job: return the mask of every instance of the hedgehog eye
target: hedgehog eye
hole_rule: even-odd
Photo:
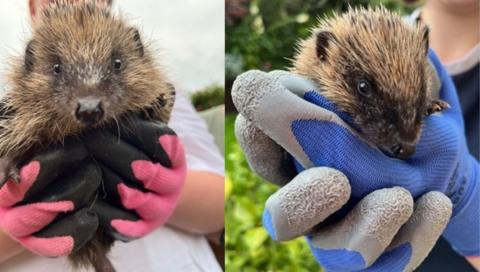
[[[58,76],[59,75],[61,74],[62,70],[62,69],[61,65],[57,63],[58,64],[54,64],[53,67],[53,71],[54,75]]]
[[[118,59],[114,59],[113,63],[113,67],[117,72],[121,70],[122,66],[122,62],[121,60],[117,58]]]
[[[361,95],[367,97],[371,97],[372,93],[372,87],[371,83],[367,80],[366,79],[362,79],[357,82],[357,90],[360,94]]]

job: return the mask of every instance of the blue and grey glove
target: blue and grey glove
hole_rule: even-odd
[[[454,86],[435,56],[431,54],[431,60],[439,75],[441,98],[450,104],[451,108],[427,118],[417,150],[411,159],[403,161],[387,157],[380,151],[364,142],[348,124],[340,118],[345,116],[317,92],[318,88],[309,81],[285,72],[273,72],[268,74],[257,71],[246,72],[236,80],[232,94],[237,107],[241,114],[237,119],[236,128],[237,137],[245,152],[252,168],[261,176],[282,185],[290,181],[295,174],[284,151],[290,153],[306,171],[300,174],[267,201],[264,219],[265,226],[275,240],[289,240],[299,235],[309,233],[308,240],[317,259],[328,271],[354,271],[368,267],[372,270],[387,268],[392,271],[411,270],[420,264],[427,255],[443,230],[450,216],[450,202],[441,192],[448,194],[455,204],[454,215],[451,226],[456,226],[455,222],[470,222],[460,227],[470,228],[470,245],[466,245],[461,236],[463,232],[456,232],[456,238],[448,238],[458,251],[468,254],[467,249],[479,250],[475,233],[478,227],[478,205],[474,205],[473,195],[478,195],[478,163],[466,151],[461,113]],[[324,223],[310,231],[349,200],[357,205],[343,219],[333,225]],[[326,166],[340,171],[324,168],[317,167]],[[417,200],[414,208],[412,197]],[[477,206],[477,211],[468,211]]]

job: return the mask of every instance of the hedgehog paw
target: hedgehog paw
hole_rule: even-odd
[[[434,113],[439,112],[447,108],[450,108],[450,105],[446,102],[442,100],[433,100],[430,105],[427,109],[427,115],[430,115]]]

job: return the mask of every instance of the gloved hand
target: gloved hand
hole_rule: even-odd
[[[450,241],[460,252],[478,252],[477,236],[478,220],[472,202],[473,196],[478,194],[478,164],[466,151],[461,113],[453,84],[435,56],[431,54],[431,60],[438,73],[441,85],[440,96],[453,107],[439,114],[428,117],[417,151],[411,159],[404,161],[390,158],[364,142],[346,122],[340,118],[346,116],[337,111],[333,105],[316,92],[318,88],[308,81],[284,72],[274,72],[267,74],[256,71],[248,72],[236,79],[232,93],[236,105],[242,115],[237,119],[236,128],[237,137],[246,154],[252,168],[263,177],[283,185],[290,181],[295,172],[284,150],[293,155],[302,167],[327,166],[337,169],[344,173],[350,181],[353,204],[368,194],[342,221],[329,228],[330,234],[320,231],[320,238],[315,234],[309,240],[316,258],[329,270],[357,270],[371,265],[383,251],[405,220],[402,211],[408,215],[407,198],[395,188],[391,199],[405,199],[388,205],[384,203],[377,207],[383,207],[383,212],[362,213],[361,217],[352,215],[374,195],[384,195],[385,191],[373,192],[378,189],[399,186],[406,188],[415,198],[425,195],[417,201],[413,218],[402,228],[390,248],[397,254],[385,253],[373,267],[378,267],[383,262],[390,262],[389,266],[393,271],[412,268],[419,264],[428,253],[441,232],[449,215],[449,202],[439,193],[423,194],[435,190],[444,192],[452,198],[455,204],[454,215],[449,230],[458,221],[462,227],[472,230],[467,234],[472,238],[465,239],[458,231]],[[306,188],[289,184],[268,200],[263,222],[274,238],[281,240],[289,239],[306,232],[341,207],[348,199],[345,186],[329,191],[330,187],[325,185]],[[341,239],[331,234],[332,230],[345,229],[337,224],[356,229]],[[395,228],[377,227],[362,222],[376,222],[386,225],[390,224]],[[376,247],[364,247],[371,238],[378,241]],[[286,204],[284,199],[288,196],[299,201]],[[319,180],[332,179],[317,173],[315,177]],[[437,203],[423,209],[421,203]],[[295,220],[289,219],[289,213],[298,214]],[[392,264],[392,260],[402,260],[403,263]],[[397,248],[398,241],[408,242]],[[442,216],[422,216],[438,213]],[[422,227],[410,227],[421,222]],[[314,183],[307,174],[308,183]],[[304,179],[300,175],[294,181]],[[347,260],[338,260],[342,255]],[[302,181],[291,182],[302,184]]]
[[[64,145],[59,145],[39,153],[20,168],[20,180],[18,184],[10,179],[0,190],[0,227],[3,231],[30,251],[46,257],[55,257],[68,255],[82,247],[94,234],[98,226],[98,217],[86,208],[92,201],[101,182],[101,172],[92,161],[87,159],[88,154],[86,148],[80,141],[66,140]]]
[[[99,192],[102,200],[95,203],[94,209],[99,216],[100,224],[107,228],[115,238],[124,241],[128,241],[135,238],[143,237],[160,226],[165,224],[175,208],[186,174],[186,161],[183,146],[173,131],[167,126],[159,122],[151,122],[140,119],[134,119],[129,122],[133,128],[124,125],[107,130],[92,133],[85,137],[85,142],[90,152],[102,168],[104,182],[103,191]]]

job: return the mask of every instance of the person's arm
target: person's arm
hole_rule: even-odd
[[[2,231],[0,231],[0,264],[4,263],[5,262],[15,256],[21,253],[24,249],[21,245],[12,239]]]
[[[209,133],[205,123],[182,93],[177,92],[177,96],[172,115],[171,120],[169,124],[183,142],[187,158],[187,175],[183,190],[180,195],[179,203],[169,221],[170,225],[188,232],[206,235],[209,238],[216,239],[224,228],[224,177],[223,173],[224,165],[224,161],[214,142],[213,136]]]
[[[201,234],[205,234],[219,233],[224,227],[224,177],[216,174],[205,171],[187,171],[186,181],[177,206],[172,216],[169,221],[169,224],[176,227],[189,232]]]

